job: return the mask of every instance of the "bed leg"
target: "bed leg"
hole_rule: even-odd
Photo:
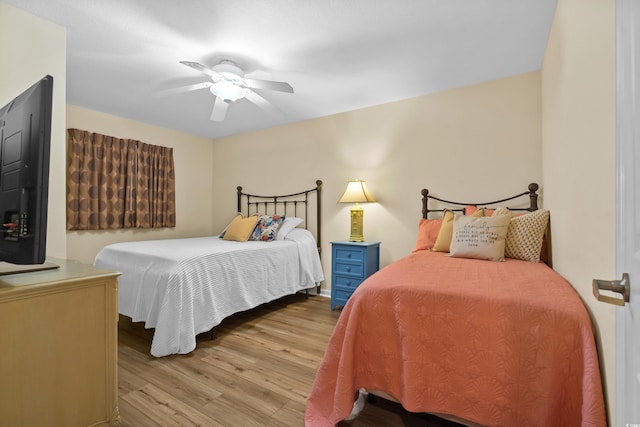
[[[309,290],[307,289],[305,289],[305,300],[309,298]]]
[[[321,293],[321,286],[319,285],[316,286],[316,291],[317,295],[320,295]]]

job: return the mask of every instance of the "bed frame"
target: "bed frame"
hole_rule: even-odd
[[[538,195],[539,185],[536,183],[529,183],[527,191],[505,198],[498,200],[486,202],[460,202],[447,200],[431,195],[428,189],[421,189],[422,201],[422,218],[428,219],[429,214],[435,212],[442,213],[446,210],[451,210],[457,212],[465,213],[465,206],[490,207],[497,207],[497,205],[504,206],[504,202],[511,202],[525,196],[529,197],[529,207],[521,207],[525,202],[520,203],[520,207],[512,207],[506,206],[513,211],[526,211],[531,212],[538,209]],[[552,267],[550,226],[548,226],[545,235],[543,243],[543,248],[541,260],[546,263],[549,267]],[[431,209],[428,207],[430,199],[446,205],[447,206],[436,209]]]
[[[523,192],[513,196],[494,201],[480,203],[476,202],[471,203],[450,201],[439,198],[429,194],[429,189],[421,189],[422,199],[422,217],[427,219],[430,212],[439,212],[443,213],[445,209],[464,213],[466,206],[490,207],[517,199],[523,196],[529,195],[529,207],[509,207],[510,210],[515,211],[527,211],[531,212],[538,209],[538,196],[537,192],[539,188],[538,184],[532,182],[528,187],[528,191]],[[428,207],[428,200],[430,199],[435,200],[453,207],[452,208],[430,209]]]
[[[243,192],[241,185],[236,188],[237,192],[237,212],[243,213],[247,216],[255,214],[292,216],[304,218],[303,224],[305,229],[315,232],[316,241],[319,254],[321,254],[321,200],[322,180],[316,180],[316,186],[308,190],[290,194],[271,196],[255,195]],[[316,203],[315,218],[312,216],[312,223],[309,222],[311,201],[315,198]]]

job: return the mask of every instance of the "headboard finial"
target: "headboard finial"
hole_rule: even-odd
[[[321,187],[323,183],[322,180],[316,180],[316,183],[317,187]]]
[[[530,206],[528,210],[530,211],[534,211],[538,209],[538,194],[536,193],[540,186],[536,183],[530,183],[528,187],[530,200]]]
[[[421,190],[422,200],[422,211],[421,211],[423,219],[427,219],[429,210],[428,209],[428,196],[429,192],[428,189],[423,189]]]

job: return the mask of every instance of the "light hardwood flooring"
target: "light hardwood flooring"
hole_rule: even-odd
[[[274,426],[297,427],[303,425],[306,398],[311,389],[315,374],[340,311],[331,311],[328,298],[296,294],[230,317],[215,329],[215,339],[211,340],[207,333],[199,337],[196,350],[189,354],[155,358],[150,355],[151,331],[121,315],[119,325],[119,407],[122,427],[170,426],[223,426],[227,427]],[[379,398],[375,404],[367,404],[361,414],[351,422],[340,422],[340,426],[364,427],[427,426],[441,427],[458,425],[431,416],[406,412],[401,406]]]

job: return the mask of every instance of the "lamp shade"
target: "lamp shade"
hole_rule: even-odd
[[[375,199],[369,192],[364,181],[357,179],[348,182],[347,188],[342,196],[337,203],[354,203],[375,202]]]

